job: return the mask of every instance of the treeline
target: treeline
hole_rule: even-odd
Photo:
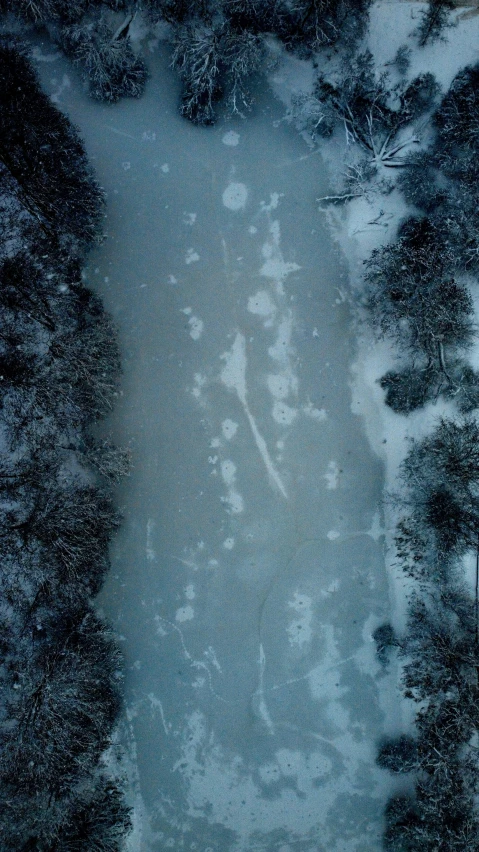
[[[478,168],[479,70],[479,65],[460,71],[433,116],[434,140],[428,149],[410,157],[398,181],[408,200],[419,211],[402,223],[396,241],[376,250],[366,264],[366,302],[374,328],[394,341],[404,365],[381,378],[388,406],[405,415],[441,395],[456,403],[458,415],[441,419],[427,438],[412,441],[400,474],[401,492],[397,498],[400,517],[396,532],[397,563],[416,584],[410,602],[405,636],[397,638],[387,624],[375,633],[382,659],[390,646],[397,646],[403,660],[404,695],[418,704],[415,736],[404,736],[382,743],[377,762],[394,773],[415,773],[415,794],[394,796],[386,808],[385,849],[395,852],[466,852],[479,849],[479,750],[479,428],[475,414],[479,404],[479,377],[464,357],[477,332],[469,286],[479,271]],[[466,557],[475,561],[474,578],[467,578],[464,566]]]
[[[477,808],[479,785],[478,739],[479,721],[479,623],[478,619],[479,499],[479,426],[473,417],[457,421],[443,419],[426,439],[412,442],[410,451],[402,466],[402,516],[397,528],[396,541],[398,559],[405,573],[417,582],[417,591],[411,596],[405,637],[399,638],[391,634],[381,643],[397,646],[404,663],[402,676],[405,696],[417,703],[415,736],[402,736],[382,743],[378,757],[378,764],[394,773],[415,773],[415,795],[396,795],[391,798],[386,809],[385,849],[393,852],[473,852],[479,845],[479,814]],[[466,582],[462,560],[467,552],[474,552],[476,561],[474,592]]]
[[[86,250],[100,237],[104,197],[92,174],[76,130],[43,93],[25,51],[10,39],[0,39],[0,317],[0,428],[0,844],[3,852],[119,852],[131,821],[119,780],[111,773],[105,756],[121,706],[121,658],[112,632],[91,604],[108,570],[108,542],[120,519],[111,497],[109,484],[128,470],[128,455],[108,442],[93,440],[88,428],[111,409],[117,392],[120,362],[115,330],[98,297],[82,284],[81,268]]]
[[[479,213],[478,166],[479,138],[475,129],[479,120],[479,66],[461,70],[433,116],[434,141],[428,150],[408,156],[409,163],[398,180],[406,199],[421,212],[403,222],[397,241],[374,252],[367,266],[367,303],[374,323],[381,332],[395,341],[404,363],[403,368],[388,372],[382,380],[387,402],[395,411],[406,413],[441,395],[454,399],[462,412],[472,411],[479,405],[479,376],[465,360],[465,353],[473,341],[475,329],[472,299],[468,287],[469,279],[479,272]]]
[[[166,24],[168,36],[172,46],[172,63],[182,82],[181,114],[193,122],[206,125],[215,121],[218,104],[222,99],[227,113],[243,115],[252,105],[251,78],[262,67],[266,54],[266,37],[273,36],[287,48],[304,57],[335,43],[354,44],[363,33],[371,0],[220,0],[103,0],[0,0],[0,12],[12,15],[28,23],[46,27],[54,39],[81,70],[93,98],[114,102],[124,96],[138,97],[142,94],[148,74],[143,60],[136,54],[131,41],[131,25],[139,12],[148,25]]]

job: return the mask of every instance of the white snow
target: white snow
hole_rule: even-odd
[[[223,205],[231,211],[238,211],[245,208],[248,196],[248,191],[245,184],[237,182],[230,182],[224,191],[222,197]]]
[[[223,144],[230,147],[236,147],[239,143],[240,139],[240,135],[237,131],[230,130],[223,135],[222,140]]]

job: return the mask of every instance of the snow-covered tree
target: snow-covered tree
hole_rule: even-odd
[[[343,125],[348,143],[355,143],[364,151],[375,166],[395,167],[404,165],[404,152],[420,140],[414,130],[405,135],[401,133],[404,128],[412,124],[431,107],[438,90],[434,77],[428,73],[420,75],[408,84],[400,85],[390,89],[387,74],[376,75],[372,54],[367,52],[356,57],[336,79],[330,79],[320,76],[316,85],[314,96],[319,105],[314,114],[321,110],[325,116],[321,123],[317,123],[319,133],[330,134],[338,121]]]
[[[478,452],[479,428],[474,418],[468,416],[460,421],[442,419],[432,434],[419,442],[413,442],[409,453],[402,465],[402,477],[406,487],[406,492],[403,501],[407,514],[398,527],[397,541],[400,558],[409,573],[418,576],[436,576],[445,582],[455,570],[451,559],[471,549],[478,553],[479,541],[479,457]],[[476,577],[476,597],[479,593],[479,573]]]
[[[423,47],[428,43],[442,39],[445,28],[450,25],[450,13],[454,8],[455,5],[454,0],[428,0],[427,8],[419,11],[420,18],[420,22],[417,30],[417,34],[420,46]]]
[[[217,25],[185,25],[177,28],[175,38],[175,47],[173,55],[173,65],[179,72],[183,85],[181,113],[195,123],[206,125],[213,123],[216,118],[216,104],[224,93],[226,97],[226,108],[229,114],[242,114],[251,107],[251,95],[249,84],[252,73],[259,68],[264,56],[264,46],[261,37],[246,30],[234,32],[223,24]]]
[[[289,38],[293,45],[303,50],[306,48],[312,51],[316,51],[324,46],[333,44],[341,40],[350,44],[354,44],[363,32],[367,22],[367,14],[372,0],[293,0],[288,4],[293,20],[293,24]]]
[[[85,432],[89,422],[110,410],[117,386],[120,359],[114,329],[99,299],[81,283],[81,254],[98,233],[103,197],[90,172],[82,144],[68,121],[42,93],[24,52],[6,38],[0,42],[4,88],[1,103],[0,173],[2,184],[0,207],[0,420],[3,444],[0,466],[0,831],[2,851],[70,852],[83,850],[119,852],[130,822],[121,787],[102,760],[120,707],[119,652],[108,628],[93,612],[90,599],[100,590],[108,564],[108,543],[120,520],[106,485],[126,470],[128,456],[109,442],[97,443]]]
[[[115,32],[110,28],[101,14],[90,19],[86,18],[79,23],[64,27],[61,32],[61,44],[67,54],[82,68],[84,77],[88,84],[90,95],[97,100],[115,102],[124,97],[138,97],[142,95],[147,77],[146,66],[140,57],[135,55],[130,42],[128,34],[133,15],[129,14]]]
[[[11,40],[3,39],[0,43],[0,64],[2,68],[2,96],[0,104],[0,121],[2,128],[0,139],[0,164],[9,177],[21,203],[52,241],[67,245],[70,253],[79,253],[97,237],[102,216],[102,194],[88,165],[83,145],[73,127],[40,88],[36,75],[26,57]]]
[[[410,218],[400,227],[397,241],[374,251],[367,263],[366,283],[367,287],[366,303],[374,325],[383,334],[394,339],[401,348],[414,354],[422,355],[434,362],[447,378],[446,350],[450,347],[467,347],[473,340],[474,331],[472,298],[466,287],[451,276],[451,268],[454,262],[452,254],[432,221],[427,218]]]

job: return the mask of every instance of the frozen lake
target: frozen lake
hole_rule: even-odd
[[[87,100],[70,66],[45,45],[39,68],[45,84],[80,128],[97,175],[108,194],[107,240],[90,260],[88,276],[118,323],[124,359],[123,395],[108,426],[116,440],[133,448],[134,471],[118,491],[126,522],[112,549],[113,568],[100,602],[122,637],[126,663],[126,699],[143,809],[134,851],[195,850],[206,852],[376,852],[381,848],[382,810],[391,782],[374,766],[375,748],[391,710],[386,678],[376,661],[371,633],[389,614],[380,513],[382,470],[367,444],[361,419],[351,411],[350,366],[355,354],[344,269],[314,199],[327,190],[321,160],[281,118],[285,110],[263,86],[252,116],[201,130],[176,115],[178,88],[165,52],[156,59],[144,99],[106,107]]]

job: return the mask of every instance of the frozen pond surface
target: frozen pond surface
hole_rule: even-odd
[[[135,471],[119,492],[126,522],[113,548],[113,568],[101,601],[125,642],[127,707],[136,746],[139,786],[145,812],[134,850],[221,852],[376,852],[380,849],[381,813],[390,782],[374,765],[375,747],[389,713],[387,679],[375,660],[371,632],[389,613],[380,519],[381,467],[369,450],[360,418],[351,412],[350,365],[354,352],[342,265],[314,199],[326,189],[320,159],[281,118],[285,109],[265,89],[251,117],[199,130],[177,116],[177,86],[165,55],[154,67],[144,99],[108,107],[87,101],[70,67],[58,58],[38,63],[45,84],[81,129],[99,179],[108,193],[108,240],[90,261],[89,276],[118,322],[124,356],[124,392],[109,426],[118,441],[132,445]]]

